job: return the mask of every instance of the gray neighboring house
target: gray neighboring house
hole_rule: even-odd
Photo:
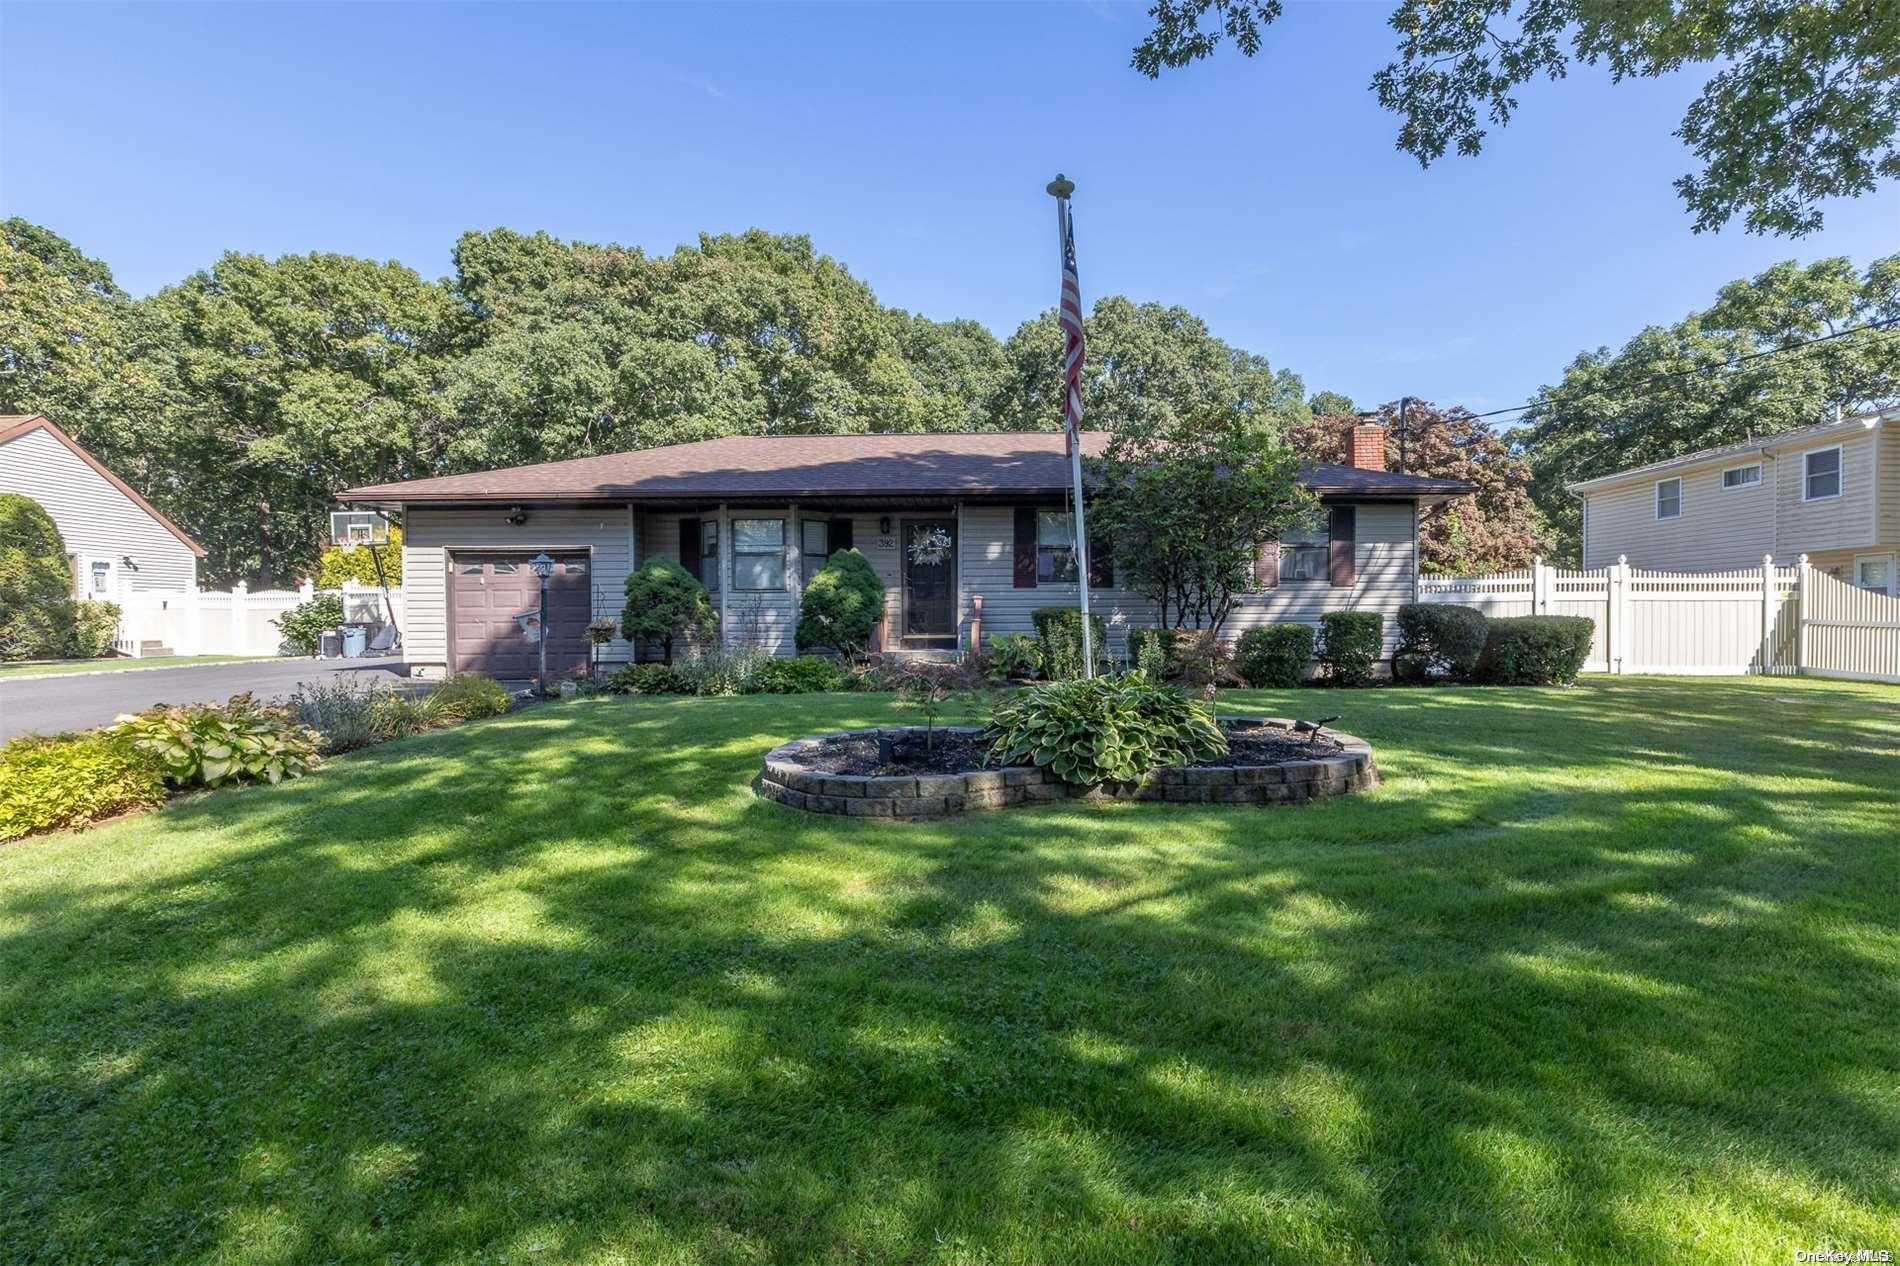
[[[714,591],[724,640],[790,655],[802,587],[834,550],[855,545],[886,582],[888,602],[880,649],[938,651],[967,646],[979,619],[982,637],[1031,632],[1034,608],[1078,602],[1065,507],[1070,469],[1060,432],[732,437],[610,455],[351,489],[340,500],[400,516],[403,529],[405,653],[420,676],[473,670],[510,678],[531,673],[534,649],[521,620],[539,601],[528,559],[544,551],[557,562],[550,590],[550,667],[572,672],[586,664],[580,630],[590,617],[619,617],[628,572],[655,554],[678,560]],[[1269,622],[1314,622],[1326,611],[1357,609],[1392,613],[1416,594],[1418,515],[1423,508],[1474,491],[1467,483],[1388,472],[1382,428],[1361,425],[1352,438],[1353,464],[1303,466],[1302,477],[1325,507],[1313,530],[1263,547],[1255,569],[1260,590],[1247,596],[1225,626],[1229,635]],[[1094,601],[1120,650],[1126,630],[1155,622],[1147,601],[1114,588],[1112,573],[1095,576]],[[602,662],[658,655],[615,639]],[[1100,454],[1108,437],[1089,432],[1084,453]]]
[[[0,415],[0,493],[22,493],[47,510],[63,537],[73,569],[75,596],[110,599],[126,591],[190,592],[197,589],[197,565],[206,550],[49,419],[40,415]]]
[[[1632,566],[1653,570],[1734,570],[1760,566],[1766,554],[1785,567],[1806,553],[1812,566],[1858,586],[1900,596],[1900,408],[1889,408],[1709,449],[1567,485],[1582,502],[1582,561],[1585,569],[1605,568],[1624,556]]]

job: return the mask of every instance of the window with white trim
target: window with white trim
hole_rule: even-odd
[[[1282,531],[1279,544],[1280,580],[1284,582],[1295,581],[1331,581],[1330,559],[1331,547],[1330,516],[1322,510],[1309,523]]]
[[[782,590],[785,586],[785,520],[781,518],[736,518],[731,521],[733,562],[733,583],[736,591],[765,591]]]
[[[801,577],[807,585],[825,565],[830,555],[830,522],[825,520],[802,519],[799,526],[800,532]]]
[[[1078,565],[1074,545],[1073,518],[1069,512],[1039,511],[1037,518],[1037,583],[1075,583],[1078,578]]]
[[[1803,500],[1823,499],[1839,496],[1841,492],[1841,450],[1837,447],[1806,453],[1804,457]]]
[[[1758,464],[1726,469],[1722,474],[1722,488],[1727,489],[1742,488],[1757,485],[1762,481],[1762,467]]]
[[[1671,519],[1680,517],[1682,510],[1682,482],[1680,478],[1657,481],[1655,495],[1655,515],[1657,519]]]
[[[1855,561],[1854,582],[1858,587],[1894,596],[1896,583],[1896,563],[1894,554],[1857,556]]]

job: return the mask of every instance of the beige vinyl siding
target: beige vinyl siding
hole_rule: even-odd
[[[1610,565],[1625,555],[1632,566],[1656,570],[1727,569],[1760,563],[1762,556],[1773,548],[1774,459],[1745,457],[1666,473],[1665,477],[1682,479],[1681,515],[1671,519],[1656,518],[1656,477],[1648,477],[1589,493],[1588,528],[1583,561],[1586,570]],[[1758,463],[1763,467],[1761,483],[1737,488],[1722,487],[1723,471]]]
[[[428,669],[447,667],[447,563],[451,551],[477,549],[532,552],[587,548],[592,557],[590,575],[594,616],[618,618],[624,603],[624,584],[633,560],[633,532],[626,507],[534,508],[522,526],[508,524],[505,508],[442,509],[411,506],[403,514],[404,651],[409,663]],[[601,653],[602,663],[627,660],[629,645],[617,636]]]
[[[1841,494],[1836,497],[1804,502],[1804,454],[1833,447],[1834,440],[1778,452],[1781,473],[1777,490],[1775,550],[1777,557],[1785,562],[1800,554],[1872,546],[1875,536],[1874,495],[1878,432],[1863,432],[1838,441],[1841,452]]]
[[[31,430],[0,446],[0,492],[24,494],[40,504],[59,527],[69,556],[112,561],[117,582],[135,591],[191,591],[197,589],[196,557],[187,545],[61,442],[43,430]],[[126,555],[135,560],[136,569],[119,565]]]
[[[1900,421],[1888,421],[1879,429],[1878,454],[1878,500],[1879,544],[1888,547],[1900,546]]]
[[[1325,581],[1285,583],[1260,593],[1245,595],[1223,629],[1230,638],[1263,624],[1295,622],[1317,625],[1322,613],[1341,610],[1373,610],[1385,614],[1385,652],[1389,655],[1397,639],[1396,608],[1413,599],[1416,558],[1415,510],[1412,504],[1368,503],[1356,506],[1356,578],[1353,587],[1335,587]],[[1038,606],[1076,605],[1079,591],[1074,584],[1013,587],[1014,527],[1012,507],[970,506],[963,511],[964,531],[961,552],[965,592],[984,595],[984,636],[1034,632],[1030,613]],[[1112,651],[1123,654],[1128,629],[1151,626],[1156,620],[1154,605],[1123,590],[1091,590],[1092,608],[1108,622]],[[966,596],[965,630],[970,613]]]

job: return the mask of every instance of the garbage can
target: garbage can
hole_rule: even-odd
[[[318,643],[318,657],[322,659],[331,659],[340,657],[343,653],[343,643],[340,631],[332,629],[320,632]]]
[[[367,644],[367,631],[362,625],[350,625],[342,629],[342,654],[344,658],[358,658],[364,655]]]

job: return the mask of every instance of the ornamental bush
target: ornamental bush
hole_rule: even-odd
[[[1130,665],[1147,671],[1153,680],[1165,680],[1174,677],[1180,669],[1179,645],[1181,640],[1181,630],[1170,628],[1132,629],[1126,634],[1127,654]]]
[[[1394,677],[1419,682],[1437,673],[1460,681],[1473,677],[1487,638],[1487,619],[1476,609],[1451,604],[1431,603],[1411,603],[1400,606],[1396,618],[1400,639],[1394,655]]]
[[[98,658],[111,651],[113,639],[117,631],[122,614],[119,604],[103,600],[82,600],[72,604],[73,626],[71,641],[71,653],[82,658]]]
[[[514,701],[507,689],[493,679],[474,673],[461,673],[445,681],[429,695],[427,705],[432,714],[445,722],[459,722],[503,714],[510,710]]]
[[[1130,673],[1037,684],[1004,699],[995,707],[982,736],[989,745],[985,763],[1000,765],[1032,764],[1053,769],[1065,782],[1081,785],[1136,782],[1152,771],[1225,754],[1228,744],[1209,704],[1193,699],[1180,690],[1150,682],[1143,673]]]
[[[302,724],[319,733],[319,748],[326,754],[335,754],[395,739],[431,728],[438,716],[429,706],[381,683],[361,683],[340,675],[323,681],[300,683],[286,702]]]
[[[822,656],[800,656],[792,658],[770,658],[760,664],[751,684],[752,693],[797,694],[836,691],[843,688],[842,674],[833,660]]]
[[[641,663],[627,665],[616,672],[609,680],[609,688],[613,693],[651,695],[691,693],[691,686],[674,666],[664,664]]]
[[[884,584],[861,552],[853,548],[835,551],[804,589],[794,642],[800,652],[827,648],[850,660],[863,656],[885,611],[886,593]]]
[[[1042,648],[1039,639],[1023,634],[1008,634],[989,639],[984,648],[984,658],[990,675],[999,680],[1028,680],[1036,678],[1042,672],[1043,662]]]
[[[1369,685],[1374,679],[1374,672],[1382,648],[1383,616],[1378,612],[1342,611],[1322,614],[1317,657],[1326,668],[1329,680],[1336,685],[1354,687]]]
[[[1079,676],[1082,670],[1081,614],[1078,607],[1051,606],[1033,609],[1031,616],[1040,644],[1043,674],[1054,681]],[[1107,661],[1107,625],[1101,616],[1090,613],[1091,645],[1098,668]]]
[[[341,595],[320,592],[309,601],[294,606],[272,621],[283,636],[283,643],[293,655],[313,656],[317,653],[320,635],[341,625],[344,619],[344,610]]]
[[[163,775],[157,757],[136,747],[128,737],[106,731],[89,731],[48,738],[32,735],[20,737],[0,747],[0,842],[42,832],[82,825],[131,810],[157,806],[167,798]]]
[[[660,644],[666,664],[673,663],[675,639],[709,639],[717,628],[718,618],[704,584],[674,560],[654,555],[629,575],[624,586],[626,600],[621,623],[622,634],[630,641],[640,638]]]
[[[1502,685],[1573,685],[1589,653],[1595,622],[1588,617],[1547,615],[1490,619],[1488,623],[1488,636],[1476,671],[1480,681]]]
[[[338,589],[347,581],[352,580],[364,585],[378,585],[376,562],[380,557],[383,573],[382,578],[392,589],[402,584],[402,536],[401,529],[391,526],[388,544],[379,546],[361,545],[348,550],[336,545],[326,549],[320,557],[317,587],[321,589]]]
[[[272,784],[307,773],[317,763],[320,734],[300,723],[292,709],[258,704],[248,692],[232,696],[223,704],[164,706],[120,718],[111,732],[129,739],[139,750],[155,756],[165,779],[178,786],[217,786],[235,782],[264,781]]]
[[[1301,684],[1314,654],[1317,631],[1305,624],[1289,623],[1269,625],[1246,630],[1237,643],[1236,668],[1248,685],[1257,688],[1291,688]]]
[[[63,540],[51,517],[37,502],[21,494],[0,493],[0,660],[50,658],[68,654],[73,632],[73,579]]]

